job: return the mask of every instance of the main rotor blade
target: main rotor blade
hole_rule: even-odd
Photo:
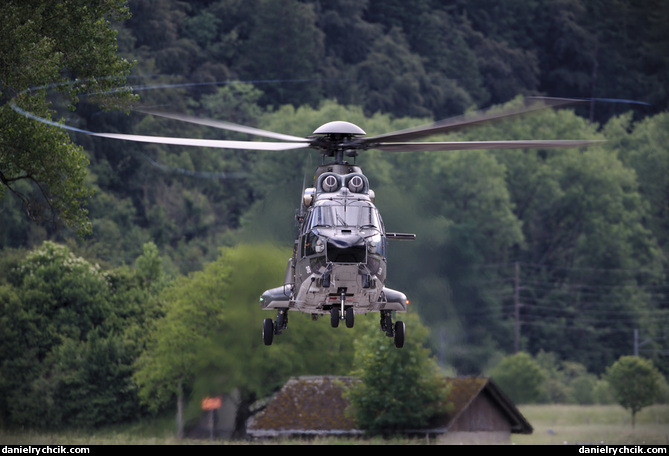
[[[163,137],[108,133],[99,133],[89,132],[90,135],[100,137],[139,142],[200,147],[238,149],[255,150],[269,150],[273,151],[288,150],[310,147],[308,142],[292,143],[286,142],[264,142],[244,141],[214,140],[185,138]]]
[[[535,97],[526,99],[526,105],[520,108],[508,111],[498,112],[479,111],[473,114],[467,114],[439,121],[432,124],[417,127],[398,131],[366,138],[362,138],[362,142],[367,144],[381,142],[395,142],[411,140],[448,132],[472,126],[500,120],[545,109],[558,107],[583,102],[583,100],[568,99],[560,98],[549,98]],[[370,148],[374,148],[373,144]]]
[[[589,140],[514,140],[510,141],[476,141],[454,142],[419,142],[389,143],[379,143],[369,147],[383,151],[400,152],[427,151],[479,150],[488,149],[516,149],[539,148],[564,148],[588,146],[596,143],[600,143],[605,141]]]
[[[300,142],[307,142],[306,138],[268,131],[252,127],[236,124],[224,121],[196,117],[188,115],[141,109],[136,109],[136,111],[152,115],[195,124],[244,133],[287,141]]]

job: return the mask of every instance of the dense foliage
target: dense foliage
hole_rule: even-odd
[[[351,404],[349,412],[361,428],[372,434],[385,434],[390,435],[404,429],[418,429],[428,427],[437,418],[445,416],[452,407],[448,399],[449,389],[444,384],[443,375],[425,345],[428,331],[413,314],[407,314],[402,318],[411,330],[411,340],[401,351],[388,342],[387,335],[375,330],[378,322],[366,322],[366,332],[355,341],[355,358],[353,364],[353,375],[361,379],[360,383],[354,385],[346,394]]]
[[[264,84],[263,106],[317,104],[324,97],[337,99],[341,103],[362,106],[368,115],[381,111],[403,116],[439,118],[456,114],[473,105],[481,106],[505,102],[519,94],[545,93],[554,96],[624,99],[651,104],[651,113],[665,110],[669,101],[666,85],[668,42],[665,24],[669,16],[667,3],[657,0],[630,1],[536,0],[529,2],[513,0],[492,3],[481,0],[418,0],[406,3],[400,0],[246,0],[206,0],[183,2],[172,0],[130,1],[132,16],[121,31],[121,50],[138,60],[143,74],[171,74],[190,82],[210,82],[234,79],[286,82],[282,84]],[[622,110],[620,105],[596,105],[589,114],[600,120]]]
[[[491,377],[502,390],[516,403],[521,404],[534,403],[538,401],[546,379],[545,374],[538,363],[529,355],[523,352],[519,352],[505,358],[491,371]]]
[[[66,104],[74,106],[81,93],[106,93],[106,96],[90,97],[100,104],[109,107],[120,107],[132,97],[128,89],[120,89],[132,65],[128,61],[117,56],[115,36],[110,20],[122,18],[129,13],[123,1],[84,1],[73,0],[56,3],[7,0],[0,13],[0,124],[0,199],[7,190],[22,202],[25,211],[33,220],[46,220],[55,224],[62,223],[82,234],[90,234],[90,224],[84,207],[91,193],[84,185],[88,164],[88,160],[82,147],[72,143],[65,131],[35,121],[10,108],[10,102],[29,113],[51,121],[54,111],[47,97],[47,87],[53,87],[62,94]]]
[[[134,272],[124,268],[108,271],[75,255],[66,247],[47,241],[41,247],[22,258],[14,256],[4,261],[1,270],[5,279],[0,286],[0,422],[28,427],[47,428],[66,426],[93,427],[136,418],[141,409],[136,387],[132,378],[134,361],[144,348],[143,327],[159,315],[152,303],[150,288],[137,278],[155,276],[140,265]]]
[[[299,316],[269,357],[261,346],[257,292],[280,283],[294,235],[294,214],[302,188],[321,157],[300,151],[280,153],[210,150],[129,143],[64,132],[22,116],[8,106],[10,100],[40,116],[92,131],[237,139],[247,138],[130,112],[99,111],[99,103],[125,106],[129,92],[114,92],[136,60],[129,78],[141,105],[211,117],[300,136],[335,118],[354,122],[371,135],[419,125],[473,108],[515,106],[518,95],[539,94],[599,99],[575,109],[549,112],[455,133],[448,139],[603,139],[607,142],[584,150],[515,150],[383,155],[369,150],[357,160],[371,180],[387,229],[418,234],[416,242],[389,245],[389,285],[407,292],[413,310],[431,330],[430,345],[441,363],[461,374],[482,373],[516,350],[556,360],[541,366],[548,375],[540,400],[576,401],[597,386],[597,378],[621,356],[639,351],[667,375],[669,196],[667,60],[669,3],[658,1],[485,1],[313,0],[130,0],[128,21],[108,22],[125,16],[124,2],[58,2],[61,9],[38,2],[8,2],[0,16],[0,91],[0,176],[5,190],[0,209],[1,420],[25,425],[104,423],[140,414],[139,398],[160,410],[177,394],[248,385],[242,393],[246,405],[294,373],[346,373],[352,362],[354,333],[331,333]],[[23,204],[42,201],[72,230],[32,222]],[[169,342],[181,343],[183,358],[155,364],[153,355],[169,352]],[[81,83],[56,92],[33,88],[72,79]],[[81,390],[102,407],[93,417],[77,395]],[[326,345],[332,356],[313,350],[315,340]],[[222,368],[231,374],[224,380],[211,373]],[[213,333],[191,334],[201,325]]]

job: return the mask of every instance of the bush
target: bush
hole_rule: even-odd
[[[521,352],[506,357],[492,370],[491,377],[500,388],[516,403],[533,403],[538,401],[542,394],[542,388],[546,379],[546,375],[537,362],[527,353]]]

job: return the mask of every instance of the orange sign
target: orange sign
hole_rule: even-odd
[[[201,405],[203,410],[213,410],[217,409],[221,407],[222,401],[220,397],[210,398],[211,397],[207,397],[202,400],[202,401]]]

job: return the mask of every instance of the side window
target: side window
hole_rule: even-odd
[[[301,234],[305,234],[309,231],[313,214],[313,210],[308,210],[308,211],[302,223],[301,228]]]
[[[319,240],[317,235],[311,232],[302,237],[303,247],[303,256],[310,256],[319,253],[316,248],[316,244]]]
[[[378,226],[382,233],[385,233],[385,229],[383,221],[381,215],[375,207],[374,210],[376,217],[378,221]]]

